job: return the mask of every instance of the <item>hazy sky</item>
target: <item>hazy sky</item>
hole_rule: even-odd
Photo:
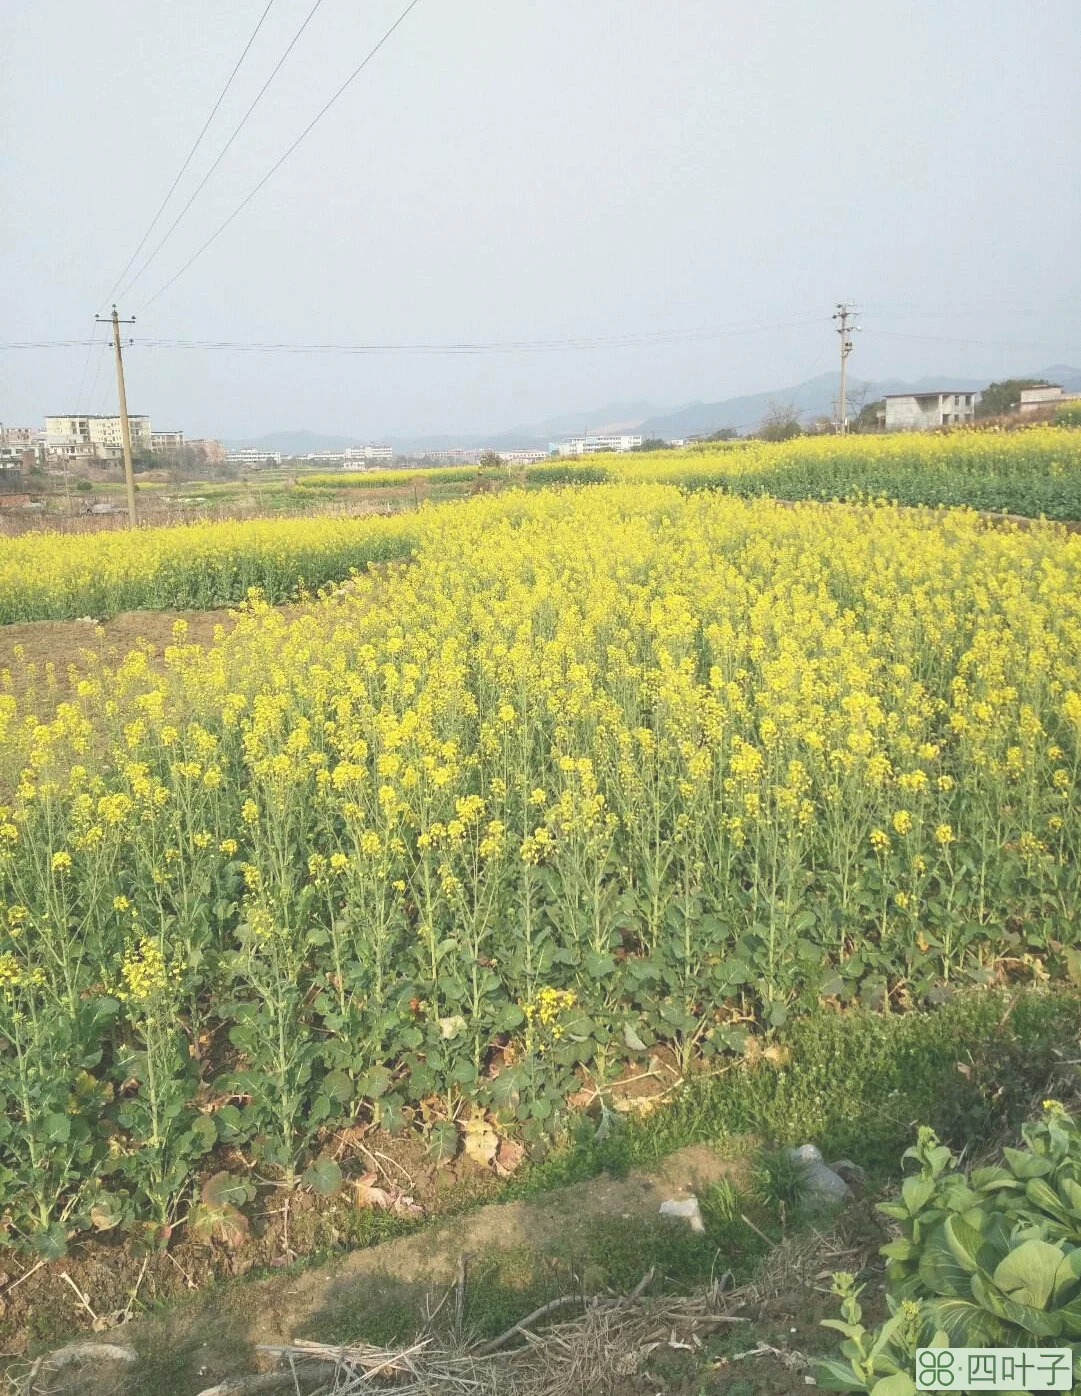
[[[849,297],[867,308],[851,367],[856,376],[993,375],[1081,358],[1081,34],[1075,0],[423,0],[332,110],[221,237],[161,298],[141,308],[262,176],[402,10],[406,0],[325,0],[225,160],[144,276],[120,301],[122,313],[138,312],[137,338],[312,343],[431,343],[654,336],[660,342],[562,351],[468,355],[267,355],[133,347],[128,357],[128,404],[160,425],[231,438],[302,427],[377,439],[383,434],[494,429],[625,399],[674,404],[778,387],[835,367],[832,304]],[[267,2],[263,0],[9,0],[0,17],[4,88],[0,103],[0,342],[83,338],[180,166]],[[113,365],[96,350],[0,350],[0,421],[37,424],[46,412],[114,409]],[[277,0],[145,254],[157,244],[315,1]],[[687,331],[747,325],[790,326],[664,343]]]

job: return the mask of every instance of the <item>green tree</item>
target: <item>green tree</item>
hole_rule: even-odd
[[[644,438],[640,444],[631,448],[632,451],[639,452],[650,452],[669,448],[669,442],[661,438],[648,437],[650,438]]]
[[[864,404],[855,418],[850,424],[850,430],[857,432],[865,432],[877,430],[882,426],[885,409],[885,399],[881,398]]]
[[[975,416],[982,418],[993,417],[1014,412],[1018,409],[1022,390],[1033,387],[1048,386],[1046,379],[1016,378],[991,383],[982,393],[975,409]]]

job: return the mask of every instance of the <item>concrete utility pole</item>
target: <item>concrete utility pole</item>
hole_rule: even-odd
[[[135,324],[134,317],[121,321],[118,315],[117,308],[114,304],[110,318],[113,332],[123,453],[127,494],[129,527],[133,529],[137,526],[136,504],[130,431],[119,325],[124,324]],[[94,317],[101,322],[103,317]]]
[[[854,307],[846,303],[838,303],[833,319],[838,322],[837,331],[840,337],[840,378],[838,412],[838,433],[842,435],[847,434],[848,427],[847,418],[847,359],[854,346],[849,334],[858,331],[859,327],[848,323],[855,313]]]

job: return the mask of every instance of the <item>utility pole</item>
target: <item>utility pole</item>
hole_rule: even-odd
[[[110,319],[112,323],[124,464],[128,507],[129,527],[133,529],[137,526],[136,505],[131,442],[119,324],[135,324],[134,317],[122,321],[114,304]],[[96,316],[96,320],[107,323],[102,317]]]
[[[857,332],[859,327],[848,323],[855,313],[854,307],[846,303],[838,303],[836,310],[832,317],[837,323],[837,332],[840,337],[840,378],[838,412],[838,434],[847,435],[847,359],[854,346],[849,334]]]

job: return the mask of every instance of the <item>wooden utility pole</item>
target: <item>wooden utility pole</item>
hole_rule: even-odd
[[[128,507],[129,527],[134,529],[137,525],[136,503],[131,442],[119,324],[135,324],[134,317],[122,321],[119,317],[117,308],[114,304],[110,318],[112,326],[116,368],[123,454]],[[94,317],[100,321],[103,317]]]
[[[840,379],[838,409],[838,433],[842,435],[847,434],[848,427],[847,418],[847,359],[854,346],[849,336],[859,328],[848,323],[855,313],[853,307],[846,303],[838,303],[833,319],[838,322],[837,331],[840,337]]]

